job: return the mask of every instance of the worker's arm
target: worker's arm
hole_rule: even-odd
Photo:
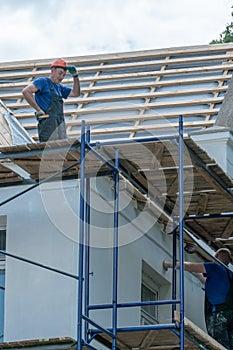
[[[22,92],[23,96],[28,103],[33,108],[38,112],[42,112],[40,108],[36,102],[34,97],[34,93],[38,91],[38,89],[34,84],[30,84],[22,90]]]
[[[202,263],[196,263],[188,262],[184,262],[184,270],[191,272],[200,273],[206,273],[205,265]],[[163,262],[163,266],[165,270],[166,270],[173,267],[173,264],[164,260]],[[179,268],[180,266],[180,262],[176,262],[176,268]]]
[[[71,91],[69,95],[69,97],[76,97],[80,96],[80,83],[79,79],[78,74],[74,75],[73,76],[73,86]]]
[[[80,83],[77,69],[76,67],[72,65],[68,65],[67,68],[67,69],[69,72],[73,77],[73,86],[71,91],[68,97],[76,97],[80,96]]]

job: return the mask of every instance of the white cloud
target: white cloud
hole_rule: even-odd
[[[207,44],[213,39],[217,39],[227,24],[231,22],[231,9],[232,1],[228,0],[130,0],[62,0],[42,0],[38,1],[18,0],[15,7],[15,1],[9,0],[1,9],[0,56],[0,61],[12,61],[21,59],[44,58],[62,56],[70,56],[109,52],[127,51],[179,46],[185,46],[201,44]]]

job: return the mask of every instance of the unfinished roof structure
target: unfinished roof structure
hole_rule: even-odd
[[[209,127],[213,126],[219,112],[232,75],[232,69],[233,47],[232,44],[213,45],[123,53],[74,57],[66,57],[67,62],[78,66],[82,92],[81,97],[65,100],[65,114],[69,137],[77,137],[80,133],[80,123],[83,118],[90,124],[93,137],[103,139],[104,135],[111,137],[134,137],[156,132],[160,134],[164,132],[172,126],[178,127],[177,118],[181,113],[184,117],[184,125],[186,130]],[[39,76],[47,76],[50,72],[49,67],[53,58],[45,60],[0,63],[0,98],[7,107],[11,109],[17,119],[34,140],[38,139],[34,112],[23,99],[21,90],[35,78]],[[68,77],[62,83],[71,84],[72,78]]]
[[[186,47],[101,55],[66,57],[67,62],[78,67],[81,86],[81,97],[67,99],[64,104],[68,139],[39,144],[34,112],[23,98],[21,90],[37,76],[49,76],[49,66],[53,59],[0,63],[0,98],[4,109],[2,112],[3,124],[7,113],[12,114],[25,135],[25,142],[15,143],[8,138],[7,143],[2,142],[4,134],[13,135],[10,130],[0,132],[1,154],[0,185],[23,183],[24,178],[17,169],[23,169],[33,181],[43,180],[55,174],[59,177],[64,169],[63,178],[76,177],[80,175],[80,140],[82,119],[89,125],[92,145],[97,148],[100,154],[110,160],[115,159],[115,151],[118,150],[120,155],[120,171],[122,179],[139,203],[156,203],[161,209],[160,222],[164,224],[165,230],[169,231],[169,217],[178,215],[177,206],[178,197],[177,188],[179,172],[177,145],[179,116],[183,116],[184,138],[184,195],[186,227],[197,237],[199,237],[215,249],[224,246],[224,238],[228,247],[233,251],[228,239],[232,236],[232,219],[233,207],[232,193],[233,181],[223,170],[190,136],[193,131],[214,127],[223,106],[227,111],[227,94],[230,90],[233,66],[233,44]],[[171,349],[178,348],[179,344],[164,330],[164,338],[156,338],[152,332],[137,334],[133,339],[123,334],[118,337],[119,349],[138,348],[142,349],[161,348]],[[187,321],[186,326],[187,349],[196,349],[198,342],[208,349],[221,349],[218,344],[204,336]],[[108,175],[108,168],[89,151],[86,156],[86,171],[89,176]],[[72,80],[69,76],[62,82],[68,85],[72,84]],[[101,338],[101,343],[108,343],[108,339]],[[221,117],[216,124],[224,125]],[[198,253],[203,254],[201,248]],[[165,139],[169,135],[171,139]]]

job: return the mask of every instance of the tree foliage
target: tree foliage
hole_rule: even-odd
[[[213,44],[226,43],[233,42],[233,23],[227,25],[225,30],[220,34],[219,39],[215,40],[213,40],[209,43],[211,44]]]

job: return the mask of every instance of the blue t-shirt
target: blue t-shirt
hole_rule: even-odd
[[[51,103],[51,96],[50,85],[52,85],[54,89],[55,94],[56,94],[60,96],[65,99],[68,97],[72,89],[62,84],[54,84],[51,80],[51,79],[43,77],[39,77],[34,80],[33,83],[39,90],[35,93],[35,98],[36,102],[43,111],[46,112]],[[46,80],[49,79],[49,82]]]
[[[207,279],[206,280],[205,287],[205,291],[207,298],[212,305],[215,305],[220,304],[225,302],[227,297],[228,291],[230,287],[230,284],[229,273],[231,277],[231,272],[228,273],[226,268],[220,264],[213,262],[205,262],[204,264],[205,266]]]

